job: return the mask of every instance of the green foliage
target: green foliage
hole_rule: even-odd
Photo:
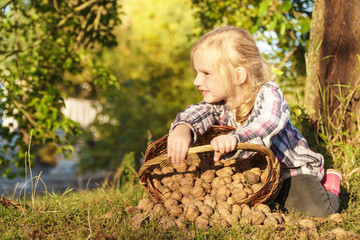
[[[29,1],[12,0],[1,3],[0,22],[0,79],[4,87],[0,91],[2,118],[12,119],[12,123],[1,127],[0,134],[2,140],[1,147],[0,169],[3,175],[10,174],[9,166],[24,167],[23,161],[29,139],[28,133],[33,129],[32,136],[33,145],[39,145],[54,142],[58,144],[59,150],[66,153],[73,148],[68,144],[72,136],[77,135],[80,131],[78,124],[66,118],[61,111],[64,106],[65,89],[73,83],[64,80],[65,73],[80,74],[88,64],[82,53],[83,50],[99,45],[112,46],[116,45],[116,39],[112,32],[114,27],[120,23],[118,16],[119,5],[116,0],[64,1]]]
[[[189,40],[189,35],[193,34],[195,23],[190,6],[188,1],[163,0],[157,1],[137,0],[126,2],[123,7],[124,11],[123,24],[115,31],[118,36],[118,46],[114,49],[105,49],[96,55],[96,61],[102,62],[106,68],[110,70],[119,87],[108,87],[104,78],[104,84],[97,84],[97,90],[100,94],[101,112],[94,124],[86,135],[88,146],[81,151],[81,166],[83,170],[95,168],[115,169],[120,165],[125,153],[134,152],[137,163],[136,168],[139,168],[141,155],[145,150],[148,142],[155,140],[166,134],[177,112],[184,108],[189,104],[200,100],[200,95],[192,84],[193,76],[188,55],[192,44]]]
[[[321,91],[321,95],[323,104],[321,115],[319,112],[319,136],[324,142],[325,147],[330,154],[334,161],[333,166],[338,169],[343,173],[343,184],[350,193],[354,194],[354,196],[358,196],[360,173],[360,152],[359,137],[352,137],[360,135],[359,129],[352,129],[348,126],[359,126],[358,120],[354,114],[348,112],[351,107],[351,100],[357,91],[360,91],[360,86],[357,82],[353,87],[351,80],[348,85],[340,84],[341,83],[333,85],[339,89],[338,94],[332,93],[332,95],[338,99],[339,103],[335,110],[330,112],[327,102],[330,95],[329,86]],[[350,116],[351,120],[351,123],[348,122],[346,116]]]

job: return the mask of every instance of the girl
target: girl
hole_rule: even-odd
[[[185,160],[190,145],[195,142],[198,136],[204,134],[213,124],[233,126],[237,129],[227,135],[217,136],[211,141],[211,145],[214,149],[214,160],[218,161],[224,154],[234,151],[238,142],[246,142],[264,145],[272,150],[282,165],[284,184],[276,200],[288,210],[293,209],[310,216],[327,216],[339,210],[340,201],[336,193],[330,192],[333,188],[337,191],[340,187],[340,183],[325,190],[321,183],[324,176],[324,161],[323,156],[310,150],[305,139],[291,123],[289,108],[280,89],[273,81],[275,77],[266,65],[251,35],[245,30],[235,27],[222,27],[205,34],[191,50],[191,59],[193,67],[197,75],[193,83],[199,89],[203,96],[203,101],[198,104],[191,105],[183,111],[178,113],[170,128],[167,151],[174,165]]]

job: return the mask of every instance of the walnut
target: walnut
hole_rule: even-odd
[[[195,199],[194,198],[192,195],[184,195],[182,199],[181,198],[181,203],[184,203],[182,204],[187,205],[194,202]]]
[[[185,229],[186,227],[186,220],[184,216],[182,215],[180,216],[176,219],[175,220],[176,226],[180,229]]]
[[[179,183],[177,182],[172,182],[171,186],[170,187],[171,190],[174,191],[178,191],[180,188],[181,187]]]
[[[223,195],[218,195],[215,197],[217,204],[223,203],[221,202],[226,202],[227,201],[227,197]]]
[[[261,183],[265,183],[266,182],[269,175],[269,172],[267,171],[263,171],[260,176],[261,182]]]
[[[331,214],[328,218],[329,220],[337,225],[342,226],[344,226],[345,223],[344,218],[340,213],[333,213],[335,214]]]
[[[158,179],[154,178],[155,179],[152,179],[154,187],[157,189],[161,188],[162,184],[161,183]]]
[[[228,216],[227,216],[225,220],[231,225],[235,225],[237,222],[238,224],[239,218],[237,215],[231,214]]]
[[[230,185],[229,187],[232,193],[233,192],[234,192],[235,189],[243,189],[243,184],[238,180],[234,180]]]
[[[161,187],[163,188],[159,189],[163,196],[167,199],[171,197],[171,195],[172,191],[167,187]]]
[[[203,201],[198,199],[194,199],[194,200],[193,204],[199,208],[199,207],[204,205]]]
[[[167,199],[166,199],[164,203],[165,208],[169,210],[171,207],[176,206],[177,206],[179,202],[178,201],[178,200],[171,198]]]
[[[155,204],[153,208],[154,212],[158,214],[158,215],[160,214],[164,214],[166,210],[165,209],[164,205],[162,204]]]
[[[200,179],[196,179],[194,186],[202,186],[205,182],[203,179],[199,178]]]
[[[193,164],[188,167],[188,171],[192,172],[196,172],[198,169],[197,170],[197,165]]]
[[[247,198],[248,197],[248,193],[242,189],[238,189],[240,190],[236,190],[231,196],[234,202],[236,203],[241,201]]]
[[[176,173],[171,176],[172,181],[179,183],[182,178],[183,180],[184,176],[185,175],[178,173]]]
[[[200,212],[205,215],[209,217],[213,214],[214,210],[213,208],[206,204],[202,204],[204,205],[198,206]]]
[[[231,215],[230,211],[225,207],[223,205],[219,205],[217,209],[219,214],[220,214],[221,218],[225,220]]]
[[[143,212],[142,213],[138,213],[131,217],[130,221],[131,225],[135,228],[139,228],[149,219],[145,216],[147,216],[147,213]]]
[[[245,190],[248,194],[249,195],[253,194],[253,190],[248,186],[247,186],[244,188],[244,192]]]
[[[185,178],[189,178],[190,180],[194,181],[195,175],[196,174],[187,172],[185,173],[184,174]]]
[[[178,217],[183,213],[183,209],[179,206],[172,206],[168,208],[168,211],[171,216]]]
[[[179,182],[181,186],[190,185],[191,185],[191,188],[194,184],[194,180],[190,178],[186,177],[185,177],[183,178],[179,181]]]
[[[227,199],[227,203],[231,204],[231,205],[235,203],[234,199],[232,197],[228,197]]]
[[[250,172],[252,171],[248,171],[244,173],[245,177],[245,178],[248,184],[252,185],[258,183],[260,180],[260,176],[255,174],[256,173]]]
[[[258,225],[260,225],[264,223],[265,217],[264,213],[260,211],[253,210],[249,215],[251,219],[251,224]]]
[[[258,204],[255,208],[255,210],[261,211],[266,214],[269,213],[271,213],[271,210],[269,206],[264,204]]]
[[[263,185],[261,184],[263,183],[258,183],[253,185],[252,184],[252,189],[254,193],[255,193],[261,189]]]
[[[176,226],[176,224],[174,219],[175,218],[170,216],[166,216],[162,218],[161,218],[159,222],[159,227],[162,229],[168,229]]]
[[[187,185],[184,185],[178,190],[184,195],[190,194],[193,188],[193,186],[189,184],[185,184]]]
[[[199,228],[206,228],[209,224],[209,217],[206,215],[203,214],[199,216],[195,219],[195,225]]]
[[[229,167],[225,167],[216,171],[216,175],[220,177],[224,177],[231,176],[233,173],[232,169]]]
[[[233,205],[232,206],[232,215],[237,215],[235,216],[241,217],[241,214],[242,210],[241,206],[240,206],[236,204],[235,204]]]
[[[205,192],[203,187],[201,186],[195,186],[192,190],[191,192],[194,197],[196,198],[205,196]]]
[[[212,188],[210,183],[204,182],[202,185],[202,186],[204,189],[204,190],[206,193],[207,194],[211,192]]]
[[[217,191],[217,189],[212,188],[209,195],[211,196],[209,197],[216,197]]]
[[[140,200],[138,204],[138,208],[142,210],[150,210],[152,209],[154,205],[153,201],[149,198],[144,198]]]
[[[299,224],[301,228],[308,229],[310,233],[311,232],[317,232],[317,227],[316,225],[312,220],[308,219],[303,219],[299,221]]]
[[[232,177],[232,178],[235,182],[237,180],[243,183],[246,181],[245,177],[243,173],[235,173]]]
[[[250,207],[246,204],[242,204],[241,206],[242,210],[242,216],[246,216],[250,211]]]
[[[229,227],[230,226],[228,222],[224,219],[223,220],[219,214],[213,214],[210,218],[210,225],[213,226],[219,226],[225,228]]]
[[[187,220],[191,221],[189,222],[194,222],[197,217],[199,216],[200,212],[198,208],[193,204],[188,204],[190,205],[185,205],[184,210],[184,214]]]
[[[220,202],[218,205],[218,207],[221,207],[226,208],[230,213],[232,210],[232,205],[226,202]]]
[[[230,192],[231,193],[229,188],[225,186],[226,187],[218,188],[217,193],[217,195],[222,195],[228,197],[230,196]]]
[[[249,170],[249,172],[253,172],[255,174],[259,176],[261,175],[261,171],[260,168],[256,167],[253,168]]]
[[[169,176],[162,178],[161,183],[165,186],[167,186],[171,183],[169,182],[173,182],[171,178],[172,177],[167,177]]]
[[[210,183],[211,183],[215,176],[214,170],[207,170],[201,174],[201,180],[202,178],[205,182]]]
[[[168,174],[174,173],[174,168],[171,166],[165,166],[167,167],[163,167],[162,170],[162,171],[165,175]]]
[[[222,179],[226,186],[227,185],[228,185],[232,183],[232,179],[231,176],[226,176],[222,178]]]
[[[221,180],[220,177],[215,177],[211,183],[212,189],[216,189],[221,186],[220,183]]]
[[[181,201],[181,200],[183,196],[183,194],[179,191],[175,191],[171,193],[171,198],[175,199],[179,201]]]
[[[204,204],[209,206],[214,209],[215,208],[217,203],[216,204],[216,200],[212,197],[205,197],[204,202]]]
[[[271,213],[265,213],[266,219],[265,217],[264,224],[264,225],[269,226],[274,226],[278,225],[278,221],[275,216]]]
[[[182,161],[179,165],[173,164],[173,166],[177,172],[185,172],[187,170],[188,166],[186,163],[187,162]]]

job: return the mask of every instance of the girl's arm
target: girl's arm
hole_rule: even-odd
[[[266,83],[260,91],[257,97],[253,110],[246,123],[233,132],[229,133],[234,135],[239,142],[249,142],[263,145],[267,147],[271,146],[272,139],[284,128],[290,119],[290,114],[288,105],[286,101],[283,96],[283,94],[279,87],[274,83]]]
[[[175,120],[171,125],[169,135],[168,137],[167,150],[168,155],[171,159],[174,164],[178,164],[185,160],[190,145],[196,141],[198,135],[202,135],[214,124],[218,121],[218,112],[223,106],[221,103],[217,104],[209,104],[204,102],[188,106],[184,111],[178,113]]]
[[[196,142],[197,136],[202,135],[213,125],[218,123],[220,114],[223,110],[225,106],[223,102],[212,104],[207,103],[203,101],[201,103],[195,104],[190,105],[184,110],[178,113],[174,121],[171,125],[169,133],[170,135],[175,128],[178,124],[184,124],[188,126],[191,130],[192,136],[192,143]]]

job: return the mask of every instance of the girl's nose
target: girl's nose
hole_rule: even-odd
[[[201,75],[200,77],[198,73],[196,77],[193,82],[193,83],[195,86],[199,86],[202,85],[202,80]]]

